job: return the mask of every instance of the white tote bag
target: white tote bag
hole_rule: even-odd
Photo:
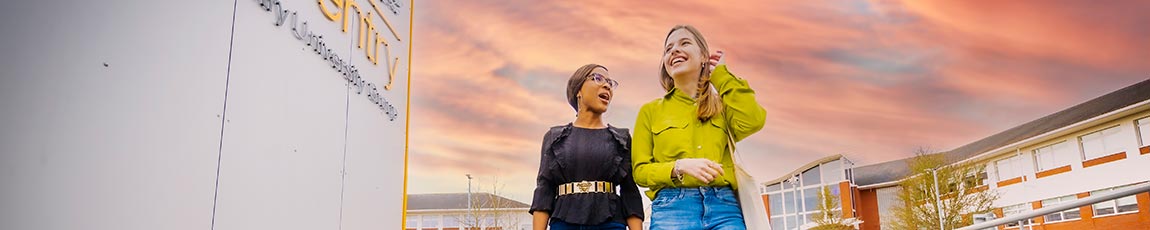
[[[734,162],[735,166],[736,179],[738,184],[737,195],[745,224],[748,230],[770,230],[771,227],[767,219],[768,215],[761,195],[759,192],[758,183],[744,168],[743,160],[735,150],[735,142],[730,131],[728,129],[728,140],[727,145]]]

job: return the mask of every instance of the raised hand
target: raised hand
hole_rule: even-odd
[[[720,50],[716,50],[715,53],[709,55],[708,62],[708,70],[713,71],[719,65],[725,64],[725,60],[722,59],[723,55],[724,55],[724,51]]]

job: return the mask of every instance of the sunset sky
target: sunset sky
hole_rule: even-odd
[[[843,154],[860,166],[909,157],[917,147],[949,150],[1115,90],[1150,78],[1150,1],[899,1],[895,0],[779,1],[678,1],[674,3],[637,1],[419,1],[415,3],[408,194],[467,192],[467,173],[475,176],[476,190],[491,191],[494,183],[502,186],[501,194],[529,204],[539,161],[541,140],[548,127],[573,121],[575,115],[563,96],[566,80],[581,64],[596,63],[609,67],[611,77],[621,82],[606,117],[612,126],[633,127],[639,106],[664,94],[656,79],[665,34],[676,24],[694,24],[706,37],[712,48],[725,50],[730,70],[750,83],[768,113],[765,129],[738,144],[759,180],[772,180],[810,161],[833,154]]]

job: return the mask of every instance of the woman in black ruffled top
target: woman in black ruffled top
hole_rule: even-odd
[[[543,138],[541,159],[534,197],[530,211],[534,218],[534,230],[543,230],[550,226],[552,230],[575,229],[642,229],[643,211],[642,199],[631,174],[630,147],[630,135],[627,129],[606,125],[602,119],[613,96],[613,90],[619,85],[616,81],[609,78],[606,67],[594,64],[588,64],[578,69],[568,81],[567,94],[568,103],[578,112],[575,121],[565,125],[552,127]]]

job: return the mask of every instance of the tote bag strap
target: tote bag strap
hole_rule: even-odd
[[[732,155],[733,161],[737,164],[742,164],[743,160],[736,150],[735,145],[735,141],[733,137],[733,133],[730,128],[730,121],[726,122],[727,126],[725,128],[727,140],[728,153]]]

